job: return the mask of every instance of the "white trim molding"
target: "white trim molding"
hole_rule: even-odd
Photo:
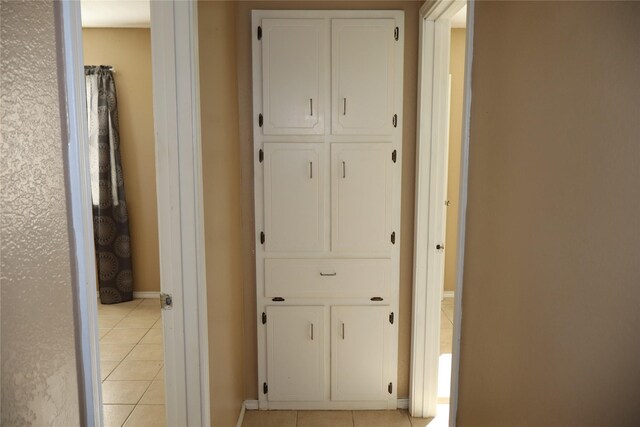
[[[245,400],[245,406],[246,410],[258,410],[259,408],[259,401],[257,400]]]
[[[397,409],[408,409],[409,407],[409,399],[407,398],[400,398],[398,399],[397,400]]]
[[[160,292],[152,291],[133,291],[133,298],[136,299],[153,299],[160,298]],[[98,293],[96,292],[95,294],[98,305],[100,305],[100,297]]]
[[[410,395],[409,409],[413,417],[435,417],[437,413],[437,396],[440,330],[440,314],[444,273],[444,253],[435,246],[444,242],[446,217],[445,212],[448,133],[449,69],[451,19],[467,2],[459,0],[436,0],[426,2],[420,10],[419,61],[419,72],[417,122],[416,174],[414,266]]]
[[[172,295],[173,309],[163,311],[166,401],[173,403],[166,406],[168,426],[210,426],[209,370],[204,241],[204,223],[201,156],[197,21],[197,2],[191,1],[171,0],[151,3],[151,31],[158,208],[160,256],[161,292]]]
[[[240,414],[239,415],[236,425],[236,427],[242,427],[243,422],[245,413],[247,409],[247,404],[245,400],[241,406]]]
[[[471,110],[472,92],[472,78],[475,0],[468,0],[467,15],[466,42],[463,99],[463,106],[460,189],[459,210],[459,219],[458,252],[454,307],[454,324],[452,350],[452,371],[449,415],[450,425],[455,426],[457,422],[460,358],[460,343],[461,333],[464,257],[468,192],[468,178]]]
[[[71,209],[71,222],[74,244],[76,300],[77,329],[79,336],[81,391],[85,396],[80,402],[82,410],[82,426],[103,426],[99,346],[97,293],[92,204],[88,148],[84,141],[88,140],[88,121],[87,117],[80,2],[70,1],[57,2],[62,28],[62,38],[64,62],[64,75],[68,145],[68,153],[69,193]]]

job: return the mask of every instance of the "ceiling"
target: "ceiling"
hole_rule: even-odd
[[[452,18],[451,23],[451,27],[454,28],[466,28],[466,21],[467,7],[466,5]]]
[[[150,0],[81,0],[82,27],[117,27],[140,28],[146,28],[150,27]]]

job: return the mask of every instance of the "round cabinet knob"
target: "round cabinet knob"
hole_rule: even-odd
[[[443,250],[445,249],[444,244],[437,244],[436,247],[437,250]]]

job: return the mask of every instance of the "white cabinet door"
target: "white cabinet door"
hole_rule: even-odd
[[[268,306],[266,310],[267,318],[267,365],[268,399],[272,401],[308,401],[324,399],[324,368],[325,364],[324,343],[324,308],[319,306],[290,306],[278,307]]]
[[[391,250],[392,205],[392,150],[385,144],[359,143],[334,143],[331,148],[332,162],[332,250],[339,252],[387,252]]]
[[[332,371],[331,400],[338,400],[362,401],[367,400],[384,400],[389,398],[388,386],[392,378],[390,374],[391,348],[393,344],[391,338],[391,325],[389,321],[390,310],[388,306],[333,306],[331,310],[332,340]]]
[[[315,251],[322,250],[324,246],[324,175],[321,163],[323,144],[299,143],[265,143],[264,148],[264,173],[265,251]]]
[[[262,56],[263,112],[264,116],[263,133],[267,135],[281,135],[288,134],[299,135],[324,134],[323,91],[326,62],[325,57],[325,21],[321,19],[262,19]]]
[[[395,23],[394,19],[332,19],[332,134],[391,135],[393,127],[394,86],[395,82],[394,69],[395,65],[394,56],[395,40],[394,35]]]

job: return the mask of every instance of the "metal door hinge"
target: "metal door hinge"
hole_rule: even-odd
[[[260,113],[258,119],[259,128],[260,127],[264,126],[263,125],[263,115],[264,114]]]
[[[165,310],[172,309],[173,304],[171,294],[161,293],[160,295],[161,309],[167,309]]]
[[[395,244],[396,239],[395,234],[395,232],[392,232],[391,235],[391,243],[394,244]]]
[[[257,31],[257,36],[258,40],[261,40],[262,38],[262,30],[261,26],[258,26]]]
[[[267,316],[265,312],[263,312],[262,315],[262,324],[266,324],[267,320]]]
[[[264,394],[268,394],[268,386],[266,382],[264,383],[263,384],[263,392]]]
[[[392,394],[393,390],[393,386],[391,382],[390,382],[388,386],[388,393],[391,394]]]
[[[394,322],[394,312],[391,312],[389,316],[389,321],[392,325]]]
[[[397,127],[397,123],[398,119],[397,114],[394,114],[393,118],[392,119],[393,127],[395,128]]]
[[[264,153],[262,149],[259,150],[258,158],[260,163],[262,163],[264,159]]]
[[[394,32],[394,38],[397,42],[399,39],[399,27],[395,27]]]
[[[392,158],[393,163],[396,163],[397,159],[397,151],[395,150],[393,150],[391,158]]]
[[[264,244],[265,242],[265,234],[266,233],[262,232],[260,234],[260,240],[261,244]]]

